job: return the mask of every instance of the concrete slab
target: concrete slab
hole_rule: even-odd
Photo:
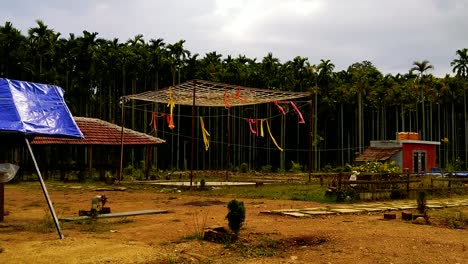
[[[295,212],[284,212],[286,213],[281,213],[284,215],[296,217],[309,217],[309,215],[301,213]]]
[[[169,211],[165,210],[142,210],[140,211],[133,211],[117,213],[103,214],[98,215],[97,218],[114,218],[118,217],[137,216],[141,215],[158,214],[162,214],[169,213]],[[86,220],[92,218],[89,216],[80,216],[76,217],[61,218],[58,220],[65,221],[73,221]]]
[[[404,210],[415,209],[418,207],[415,205],[402,205],[400,206],[396,206],[394,207],[400,210]]]
[[[335,212],[327,211],[311,210],[302,210],[299,212],[304,214],[311,215],[323,215],[338,214]]]
[[[311,208],[305,208],[299,210],[301,211],[328,211],[329,209],[330,208],[322,207],[315,207]]]
[[[461,205],[458,203],[447,203],[443,205],[446,207],[457,207]]]
[[[363,211],[362,209],[358,209],[344,208],[333,208],[335,209],[331,209],[330,211],[338,213],[362,213]]]
[[[298,212],[302,209],[278,209],[276,210],[271,210],[272,213],[277,213],[292,212]]]
[[[362,210],[368,212],[379,212],[383,211],[383,210],[379,208],[367,207],[365,208],[353,208],[355,209]]]
[[[382,211],[389,211],[398,210],[398,208],[392,207],[374,207],[372,208],[380,209]]]
[[[426,207],[432,209],[440,209],[444,208],[444,206],[435,204],[427,204]]]

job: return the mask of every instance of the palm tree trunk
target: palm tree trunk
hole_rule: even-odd
[[[465,153],[465,169],[468,165],[468,123],[467,114],[466,93],[466,89],[463,90],[464,104],[464,129]]]
[[[422,97],[422,126],[421,135],[422,133],[421,138],[422,140],[426,140],[426,129],[425,122],[426,118],[425,113],[425,102],[423,94]]]
[[[361,153],[363,146],[363,120],[362,101],[362,96],[361,92],[359,92],[358,97],[358,152]]]
[[[340,124],[341,136],[341,166],[344,166],[344,131],[343,114],[343,103],[341,103],[340,106]]]

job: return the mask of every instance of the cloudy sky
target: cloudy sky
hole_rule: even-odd
[[[468,0],[163,0],[14,0],[0,0],[1,8],[0,24],[9,21],[24,34],[40,20],[66,38],[70,32],[80,36],[83,30],[98,32],[100,37],[108,39],[117,38],[123,42],[139,34],[143,34],[145,40],[162,38],[169,44],[182,39],[186,40],[185,47],[193,53],[199,53],[202,58],[206,52],[216,51],[224,56],[231,55],[236,57],[240,54],[260,60],[270,52],[283,63],[297,56],[308,57],[311,64],[316,64],[322,59],[330,59],[336,66],[336,70],[343,70],[353,63],[368,59],[384,73],[407,73],[414,61],[429,60],[434,67],[433,74],[439,77],[451,72],[450,61],[454,60],[456,49],[468,48]]]

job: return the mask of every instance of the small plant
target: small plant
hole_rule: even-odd
[[[245,220],[245,210],[244,203],[236,200],[234,199],[229,202],[227,206],[229,211],[226,217],[228,220],[228,225],[231,231],[237,235],[239,232]]]
[[[239,170],[237,170],[241,173],[247,173],[249,169],[249,165],[246,163],[241,163],[239,167]]]
[[[205,189],[206,185],[206,183],[205,179],[202,179],[200,182],[200,189],[203,189],[201,190]]]
[[[357,200],[359,197],[355,190],[351,188],[346,188],[348,189],[342,189],[336,192],[336,201],[339,202],[349,202]]]
[[[260,171],[263,173],[270,173],[272,170],[272,166],[270,165],[266,165],[262,166]]]
[[[291,167],[289,171],[295,173],[303,172],[302,171],[303,167],[299,162],[297,163],[293,161],[291,161]]]
[[[194,231],[195,232],[190,235],[184,237],[185,240],[203,240],[204,238],[204,232],[206,227],[206,223],[208,216],[208,212],[203,213],[205,215],[199,216],[198,212],[194,212],[192,215],[193,219],[193,225]]]
[[[277,173],[285,173],[286,172],[285,169],[281,168],[277,168]]]
[[[106,171],[105,174],[104,180],[106,184],[114,184],[115,180],[115,178],[112,174],[112,172],[108,171]]]
[[[460,210],[458,210],[450,214],[448,214],[443,217],[445,224],[448,228],[457,229],[463,229],[467,227],[468,225],[468,217]]]
[[[421,212],[421,214],[425,213],[427,206],[427,193],[425,191],[421,191],[418,193],[417,202],[417,208],[420,214]]]

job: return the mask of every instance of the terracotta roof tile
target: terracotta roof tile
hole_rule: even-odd
[[[74,117],[75,120],[79,128],[85,136],[85,139],[75,139],[61,138],[42,136],[37,136],[33,139],[32,144],[41,145],[55,144],[64,145],[121,145],[121,131],[122,127],[99,119],[82,117]],[[124,145],[157,145],[155,144],[165,143],[165,140],[143,133],[126,128],[124,130]]]
[[[402,149],[400,148],[384,148],[372,147],[368,147],[366,150],[357,157],[356,157],[355,161],[359,162],[366,161],[386,161],[389,159],[394,155]]]

